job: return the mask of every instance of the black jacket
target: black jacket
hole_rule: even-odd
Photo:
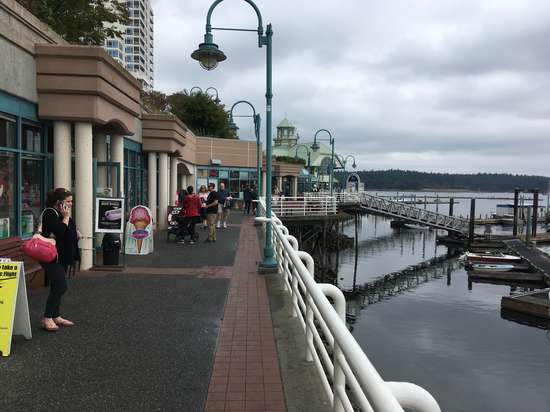
[[[75,222],[70,217],[68,225],[64,224],[62,215],[56,210],[52,208],[48,208],[43,212],[42,219],[42,235],[49,238],[52,234],[56,241],[56,246],[58,253],[58,263],[59,263],[65,266],[72,265],[79,259],[78,246],[78,237]]]

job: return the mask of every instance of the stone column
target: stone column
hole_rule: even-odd
[[[262,171],[262,191],[261,196],[265,197],[266,195],[266,188],[267,176],[265,171]]]
[[[124,180],[124,137],[121,135],[111,135],[111,161],[120,163],[120,193],[117,193],[117,196],[126,197],[125,193]],[[116,184],[116,175],[113,169],[113,177],[112,179],[113,185],[116,189],[115,182]]]
[[[148,198],[149,204],[148,206],[151,211],[152,216],[154,224],[157,225],[157,153],[153,152],[148,152]]]
[[[166,229],[167,225],[167,214],[169,198],[168,193],[169,189],[168,174],[168,153],[159,153],[159,185],[158,218],[158,226],[160,230]]]
[[[75,130],[75,208],[76,224],[79,229],[82,236],[79,243],[81,250],[81,270],[87,270],[91,268],[93,263],[93,213],[93,152],[92,148],[93,144],[92,125],[89,123],[75,123]]]
[[[72,173],[71,158],[71,124],[67,122],[57,121],[54,124],[54,188],[62,187],[68,190],[72,190],[72,184],[71,177]]]
[[[292,189],[292,196],[297,197],[298,195],[298,176],[293,176],[292,179],[293,186]]]
[[[93,148],[94,156],[98,162],[107,162],[107,150],[106,137],[104,133],[99,133],[94,136],[93,144]],[[97,171],[96,182],[97,188],[105,188],[108,186],[107,171],[106,166],[98,166]]]
[[[185,174],[180,174],[179,177],[179,188],[181,188],[186,189],[188,185],[187,182],[187,175]]]
[[[173,155],[170,159],[170,197],[169,195],[170,201],[170,205],[175,205],[177,200],[177,192],[182,187],[178,187],[178,176],[177,172],[178,166],[178,158]]]

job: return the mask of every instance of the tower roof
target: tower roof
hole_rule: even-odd
[[[278,125],[277,128],[295,128],[295,127],[292,122],[285,117]]]

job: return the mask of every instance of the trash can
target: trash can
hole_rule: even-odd
[[[104,235],[102,242],[103,265],[119,265],[119,260],[121,244],[120,238],[118,234],[108,233]]]

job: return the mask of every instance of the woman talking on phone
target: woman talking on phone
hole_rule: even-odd
[[[41,263],[50,286],[50,292],[47,301],[42,326],[45,330],[53,332],[58,330],[60,326],[73,326],[74,322],[60,317],[60,308],[61,298],[67,289],[66,274],[69,265],[73,265],[78,256],[78,238],[76,226],[70,216],[73,200],[72,193],[63,188],[58,188],[47,193],[46,208],[42,215],[42,227],[41,231],[43,236],[55,238],[58,255],[57,260],[50,263]]]

